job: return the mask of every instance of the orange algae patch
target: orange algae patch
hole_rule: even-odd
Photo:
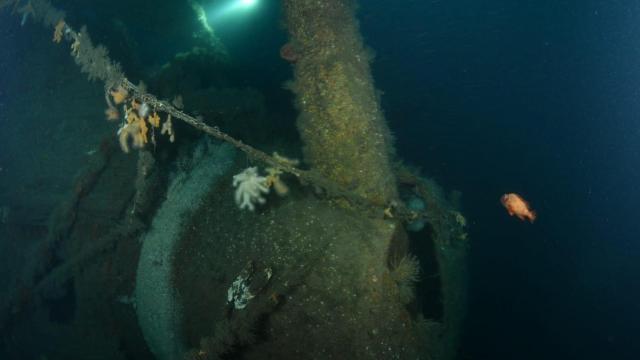
[[[134,148],[142,148],[148,141],[148,127],[145,119],[138,116],[138,115],[133,108],[127,108],[125,104],[126,119],[126,123],[119,131],[119,140],[121,148],[125,153],[128,153],[130,149],[129,147],[130,141]]]
[[[140,124],[139,126],[140,130],[139,135],[141,138],[141,140],[142,144],[146,144],[148,142],[148,138],[147,136],[148,132],[148,128],[144,119],[140,119],[140,117],[138,120]]]
[[[124,102],[127,98],[129,94],[127,90],[120,86],[117,89],[109,91],[113,99],[116,104],[120,104]]]
[[[118,110],[114,107],[109,106],[105,111],[105,117],[110,121],[114,121],[119,119],[119,114]]]
[[[158,114],[154,111],[152,115],[148,118],[149,123],[154,127],[157,128],[160,126],[160,118]]]

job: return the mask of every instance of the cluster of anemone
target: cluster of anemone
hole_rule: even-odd
[[[267,201],[263,196],[268,194],[272,187],[279,196],[284,196],[288,194],[289,190],[288,186],[284,183],[280,177],[283,172],[280,167],[274,166],[266,168],[267,176],[263,176],[259,175],[258,167],[249,167],[234,176],[232,185],[236,188],[235,193],[235,201],[240,209],[247,209],[253,212],[256,204],[263,204]],[[280,164],[294,166],[298,164],[298,160],[285,157],[274,151],[273,156]]]
[[[135,99],[130,99],[128,91],[122,87],[110,90],[106,97],[108,107],[105,113],[108,120],[118,120],[120,117],[120,113],[117,107],[122,104],[124,111],[124,117],[121,125],[117,132],[121,149],[128,154],[131,145],[136,148],[142,148],[150,141],[155,144],[155,129],[161,128],[161,121],[160,117],[156,111],[151,109],[149,105],[144,102],[140,102]],[[162,127],[161,134],[167,134],[172,142],[175,138],[172,127],[171,116],[169,114]],[[148,136],[151,128],[151,137]]]

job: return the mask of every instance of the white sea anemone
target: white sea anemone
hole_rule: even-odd
[[[242,209],[246,208],[252,211],[255,209],[255,203],[263,204],[266,200],[261,195],[269,193],[269,188],[267,185],[267,177],[259,176],[257,167],[250,167],[233,177],[233,186],[236,187],[235,196],[235,203]]]
[[[145,102],[144,102],[139,106],[138,111],[138,116],[142,119],[146,118],[149,115],[150,109],[149,105]]]

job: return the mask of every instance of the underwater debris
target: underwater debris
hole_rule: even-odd
[[[255,203],[264,204],[266,201],[262,195],[269,193],[268,181],[267,177],[259,176],[257,167],[249,167],[240,173],[234,176],[232,185],[237,188],[235,192],[235,201],[241,210],[246,208],[252,212],[255,208]]]

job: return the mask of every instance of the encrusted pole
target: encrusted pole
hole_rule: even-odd
[[[286,59],[294,63],[294,81],[291,87],[296,96],[296,103],[299,111],[298,126],[304,145],[304,155],[307,162],[317,171],[372,202],[382,205],[390,203],[397,197],[396,180],[392,172],[391,159],[393,152],[391,136],[380,107],[379,100],[371,74],[370,65],[372,54],[364,47],[355,15],[355,3],[349,0],[282,0],[290,39],[281,52],[287,54]]]

